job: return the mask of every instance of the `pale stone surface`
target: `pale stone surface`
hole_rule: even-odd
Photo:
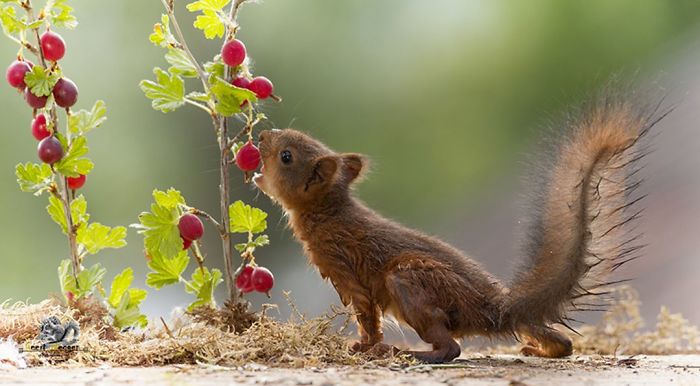
[[[665,385],[700,385],[700,355],[653,356],[619,357],[576,356],[568,359],[556,360],[500,355],[492,357],[474,356],[451,365],[460,368],[439,368],[419,367],[400,369],[344,367],[337,368],[281,369],[252,365],[241,368],[224,368],[213,366],[175,366],[144,368],[33,368],[22,370],[0,371],[0,385],[46,385],[59,384],[82,385],[146,385],[150,386],[169,385],[314,385],[321,386],[344,385],[555,385],[637,385],[642,384]]]

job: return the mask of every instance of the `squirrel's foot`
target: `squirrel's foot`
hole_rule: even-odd
[[[525,356],[530,356],[543,357],[547,356],[545,352],[539,348],[533,345],[525,345],[520,349],[520,353]]]
[[[397,354],[401,351],[394,346],[383,343],[376,343],[365,353],[373,358],[380,359],[388,358]]]
[[[356,353],[363,353],[368,351],[375,345],[360,341],[354,341],[356,342],[351,342],[350,347],[351,352]]]

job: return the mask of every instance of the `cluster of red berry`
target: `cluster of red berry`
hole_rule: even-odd
[[[274,287],[274,276],[268,269],[260,266],[246,265],[236,280],[236,287],[244,293],[248,293],[254,291],[265,293],[269,295],[269,291]]]
[[[246,265],[236,280],[236,287],[244,293],[256,291],[268,294],[274,285],[274,278],[271,272],[266,268],[260,266]],[[204,227],[202,222],[199,217],[191,213],[186,213],[180,217],[178,225],[180,236],[183,241],[183,249],[189,249],[194,241],[200,240],[204,233]]]
[[[39,141],[38,150],[38,156],[44,163],[53,164],[61,160],[64,155],[63,146],[47,123],[47,114],[40,113],[34,117],[31,125],[32,135]],[[19,58],[10,64],[6,72],[7,82],[13,87],[23,92],[24,97],[29,106],[35,110],[45,108],[48,100],[48,96],[39,96],[34,94],[26,84],[25,77],[35,67],[32,62]],[[54,64],[65,56],[66,44],[60,35],[51,31],[46,31],[40,38],[40,48],[44,59]],[[68,109],[76,103],[78,98],[78,88],[70,79],[62,77],[54,85],[52,91],[54,101],[58,106]],[[68,176],[67,182],[70,189],[75,190],[81,188],[86,180],[86,175],[73,178]]]
[[[256,76],[251,79],[245,75],[239,73],[231,79],[231,84],[237,87],[247,89],[253,92],[258,99],[265,99],[273,95],[273,84],[269,79],[263,76]],[[236,165],[244,172],[248,172],[256,170],[260,163],[260,152],[250,139],[246,144],[239,149],[235,156]],[[243,42],[236,39],[232,39],[223,46],[221,52],[222,59],[226,65],[236,70],[244,62],[246,57],[246,48]],[[245,101],[241,106],[245,106],[249,101]]]

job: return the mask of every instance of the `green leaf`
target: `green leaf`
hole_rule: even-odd
[[[117,249],[126,246],[126,242],[125,239],[127,232],[125,227],[120,226],[112,228],[98,223],[93,223],[88,226],[80,228],[77,234],[77,242],[83,245],[88,252],[93,255],[105,248],[112,248]]]
[[[182,106],[185,102],[185,91],[183,78],[176,74],[170,74],[159,68],[155,68],[154,72],[156,76],[156,82],[145,80],[141,81],[140,86],[142,90],[148,98],[152,99],[152,107],[163,112],[170,112]]]
[[[194,27],[203,31],[206,38],[209,39],[213,39],[216,37],[223,37],[225,30],[225,23],[227,16],[221,11],[231,0],[198,0],[187,5],[187,9],[191,12],[201,11],[203,14],[198,15],[194,23]]]
[[[262,233],[267,227],[266,218],[268,214],[259,209],[243,203],[243,202],[239,200],[230,205],[229,209],[230,223],[230,232],[245,233]]]
[[[110,306],[114,308],[118,307],[123,295],[125,294],[131,284],[133,280],[133,268],[128,267],[119,274],[115,276],[112,282],[110,289],[110,294],[107,300]]]
[[[234,245],[235,249],[242,253],[247,249],[255,250],[255,248],[264,246],[269,244],[269,239],[267,235],[260,235],[254,240],[250,242],[245,243],[241,243]]]
[[[208,62],[204,64],[204,69],[209,75],[209,84],[215,84],[218,78],[224,78],[225,69],[225,65],[221,60],[219,55],[217,55],[218,60],[212,62]]]
[[[87,202],[82,194],[71,202],[71,212],[74,226],[79,230],[88,222],[90,217],[87,213]],[[63,204],[60,199],[53,195],[49,196],[49,204],[47,207],[47,211],[52,219],[60,226],[64,234],[67,234],[67,221],[65,217]]]
[[[77,289],[75,279],[72,274],[71,260],[67,259],[63,259],[59,265],[58,269],[58,273],[61,291],[64,296],[69,292],[74,295],[77,293]]]
[[[82,270],[78,275],[77,286],[77,290],[76,299],[90,294],[94,291],[95,287],[99,284],[106,273],[106,269],[104,268],[98,263],[87,269]]]
[[[105,103],[101,100],[97,100],[90,111],[84,110],[84,109],[74,113],[68,117],[68,125],[69,129],[73,134],[82,135],[100,126],[106,119],[106,108]]]
[[[225,26],[219,15],[215,11],[205,10],[202,14],[197,16],[194,23],[194,27],[203,31],[206,39],[222,38],[224,34],[225,30]]]
[[[202,269],[198,268],[192,273],[190,285],[186,287],[186,291],[197,296],[197,300],[188,306],[188,310],[190,311],[198,307],[206,305],[214,307],[216,304],[214,297],[214,290],[222,281],[222,273],[218,269],[214,269],[210,272],[206,267]]]
[[[180,75],[184,77],[193,78],[198,76],[196,67],[192,62],[184,50],[179,48],[174,48],[172,47],[168,49],[168,53],[166,53],[165,58],[172,66],[167,70],[171,73]]]
[[[78,227],[78,231],[82,227],[86,225],[90,218],[90,216],[87,212],[87,202],[84,196],[81,194],[72,201],[71,202],[71,210],[74,226]]]
[[[36,195],[39,195],[48,189],[50,185],[54,180],[54,175],[49,165],[45,164],[36,164],[29,162],[22,164],[18,164],[15,172],[20,189],[24,192],[32,192]]]
[[[13,34],[26,30],[26,24],[18,19],[17,20],[16,9],[9,5],[0,9],[0,22],[2,23],[3,29],[9,34]]]
[[[34,65],[30,71],[25,74],[25,83],[32,93],[37,96],[47,96],[51,94],[54,87],[61,75],[56,71],[47,72],[44,68],[38,65]]]
[[[230,116],[241,111],[241,105],[246,99],[254,103],[257,99],[254,93],[249,90],[236,87],[220,78],[217,78],[215,83],[211,86],[211,91],[215,96],[217,100],[216,109],[217,112],[225,116]]]
[[[143,299],[136,301],[132,298],[135,288],[125,293],[122,297],[120,302],[114,311],[113,318],[113,325],[120,330],[130,326],[146,327],[148,323],[146,316],[142,314],[139,307],[140,303]]]
[[[177,204],[184,204],[184,199],[178,191],[171,189],[166,193],[158,190],[154,190],[153,195],[156,202],[151,205],[151,212],[144,212],[139,216],[140,224],[136,226],[144,236],[144,243],[146,251],[149,256],[170,258],[178,255],[183,250],[183,242],[179,235],[178,225],[180,214]]]
[[[191,12],[202,11],[221,11],[231,0],[197,0],[187,5],[187,9]]]
[[[209,103],[210,99],[211,99],[209,95],[205,93],[194,91],[196,92],[191,92],[187,94],[186,98],[191,100],[205,102]]]
[[[88,175],[94,166],[93,162],[87,158],[82,157],[88,153],[87,141],[84,135],[76,138],[71,144],[66,154],[59,162],[55,164],[55,170],[67,177],[77,177],[81,175]]]
[[[73,8],[65,4],[66,0],[49,0],[44,9],[48,19],[51,25],[57,27],[68,29],[74,29],[78,24],[76,17],[72,14]]]
[[[178,255],[172,258],[166,258],[159,256],[152,256],[152,257],[148,264],[149,267],[153,272],[148,273],[146,283],[150,286],[159,289],[166,285],[173,284],[179,282],[181,276],[188,264],[190,259],[186,251],[181,251]]]
[[[169,16],[166,14],[162,14],[161,19],[161,23],[155,23],[153,30],[154,32],[149,36],[149,40],[157,46],[166,47],[177,45],[177,41],[170,31],[169,20]]]
[[[170,188],[167,192],[160,191],[158,190],[154,190],[153,195],[155,202],[159,205],[166,208],[171,209],[176,208],[180,205],[185,205],[186,203],[184,198],[179,191],[175,190],[174,188]]]

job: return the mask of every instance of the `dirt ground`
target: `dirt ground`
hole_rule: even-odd
[[[556,360],[503,355],[493,356],[471,355],[449,365],[437,366],[417,366],[400,369],[380,368],[371,366],[292,369],[271,368],[258,365],[250,365],[240,368],[226,368],[214,366],[176,366],[145,368],[31,368],[22,370],[0,371],[0,385],[50,385],[55,384],[78,385],[216,385],[220,384],[237,385],[317,385],[321,386],[344,385],[568,385],[696,385],[700,384],[700,355],[643,356],[618,358],[589,356],[577,356],[561,360]]]

